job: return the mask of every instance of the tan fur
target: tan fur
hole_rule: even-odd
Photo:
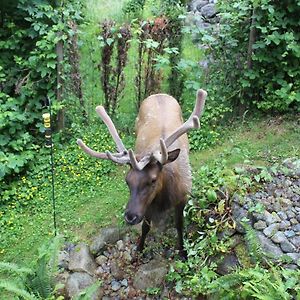
[[[157,94],[149,97],[142,102],[136,122],[136,134],[137,134],[135,150],[136,155],[142,157],[159,149],[159,139],[167,137],[179,127],[183,122],[181,109],[177,101],[171,96],[164,94]],[[173,191],[176,195],[173,197],[184,197],[180,199],[172,199],[174,201],[184,201],[186,194],[190,192],[191,188],[191,174],[188,156],[189,146],[187,135],[185,133],[168,148],[169,151],[179,148],[181,150],[178,158],[173,162],[164,166],[164,180],[166,185],[170,187],[170,192]]]

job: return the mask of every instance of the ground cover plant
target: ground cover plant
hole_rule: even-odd
[[[0,279],[11,277],[12,281],[0,285],[0,296],[9,299],[14,295],[22,299],[57,299],[53,295],[54,284],[45,285],[44,292],[37,287],[28,288],[25,281],[50,260],[47,251],[38,251],[39,247],[54,237],[50,157],[50,152],[44,145],[41,113],[48,111],[46,98],[52,99],[57,231],[71,242],[89,241],[99,229],[110,224],[123,225],[123,211],[129,194],[123,179],[126,170],[109,162],[97,161],[84,155],[75,142],[78,136],[88,140],[91,147],[99,151],[112,150],[114,146],[105,126],[96,117],[94,107],[110,99],[112,103],[110,109],[127,147],[134,145],[134,120],[139,103],[152,89],[177,96],[187,117],[191,113],[195,91],[199,88],[205,88],[209,95],[205,112],[201,121],[201,130],[189,133],[194,188],[186,212],[188,262],[174,261],[166,278],[180,297],[208,297],[215,299],[299,299],[299,270],[290,270],[270,262],[266,263],[259,259],[259,250],[249,227],[246,236],[258,258],[254,261],[245,257],[243,267],[229,275],[221,276],[216,272],[216,264],[210,261],[209,257],[230,251],[230,239],[220,240],[218,235],[235,226],[230,212],[230,201],[235,194],[242,195],[259,188],[261,183],[268,179],[268,167],[290,157],[299,157],[300,150],[298,72],[297,68],[299,31],[297,33],[299,2],[289,2],[287,6],[269,1],[219,1],[218,6],[220,21],[219,29],[200,30],[186,23],[186,10],[184,1],[167,0],[155,1],[148,0],[108,1],[65,1],[63,7],[48,1],[22,1],[1,6],[0,107],[0,237],[0,260],[11,264],[0,264]],[[262,171],[256,178],[238,173],[242,166],[259,166]],[[113,22],[113,41],[100,30],[102,22]],[[111,61],[103,62],[104,53],[115,44]],[[155,298],[160,292],[159,288],[148,289],[148,295]],[[198,62],[204,59],[209,60],[208,69],[203,69]],[[61,42],[64,44],[64,63],[59,59]],[[104,78],[105,62],[112,72]],[[164,32],[166,23],[172,27]],[[199,49],[199,43],[207,47]],[[105,90],[105,78],[109,88]],[[126,48],[123,43],[126,34]]]

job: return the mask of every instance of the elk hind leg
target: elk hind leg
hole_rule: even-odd
[[[184,259],[188,258],[187,257],[187,254],[185,250],[184,251],[183,238],[183,212],[185,205],[185,203],[179,203],[175,208],[175,226],[177,230],[178,238],[178,248],[180,256]]]

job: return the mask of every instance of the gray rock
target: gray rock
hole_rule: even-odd
[[[282,251],[288,253],[292,252],[296,252],[296,248],[295,247],[292,243],[287,240],[284,241],[280,244]]]
[[[104,268],[100,266],[96,269],[95,274],[96,276],[97,274],[97,276],[102,274],[107,272],[106,271],[105,269],[104,271]]]
[[[218,264],[216,272],[219,274],[224,275],[228,274],[232,272],[240,266],[237,256],[234,253],[232,254],[225,255],[223,259]]]
[[[289,238],[293,237],[294,235],[295,237],[295,232],[292,230],[287,230],[283,232],[285,233],[284,234]]]
[[[287,238],[283,232],[279,231],[277,232],[272,236],[271,240],[275,243],[280,243],[278,244],[282,243],[282,242],[287,240]]]
[[[82,243],[77,246],[76,246],[74,250],[71,251],[70,255],[69,270],[70,270],[74,272],[85,272],[91,275],[95,273],[97,266],[92,255],[91,254],[89,248],[86,244]]]
[[[141,290],[145,290],[152,287],[157,287],[163,282],[164,278],[168,271],[167,264],[166,262],[161,260],[155,259],[154,259],[148,263],[143,265],[138,269],[136,274],[133,280],[133,286],[137,289]]]
[[[257,232],[257,237],[259,241],[264,252],[276,258],[279,258],[283,253],[280,247],[275,244],[262,233],[261,232]]]
[[[277,223],[275,223],[268,226],[268,227],[263,230],[263,233],[268,237],[272,237],[279,229],[279,224]]]
[[[289,228],[291,224],[290,223],[288,220],[282,220],[284,221],[280,222],[279,227],[281,230],[284,230]]]
[[[63,250],[64,251],[59,251],[58,256],[58,268],[67,269],[68,269],[70,257],[70,255],[67,251]]]
[[[111,272],[112,275],[115,279],[120,280],[124,278],[124,273],[122,268],[120,268],[120,267],[116,261],[112,261],[111,264],[110,268]]]
[[[257,230],[262,230],[266,228],[267,226],[266,222],[265,222],[261,220],[257,221],[259,222],[254,223],[254,226],[253,227]]]
[[[66,284],[68,279],[70,275],[69,273],[65,271],[66,272],[58,273],[59,274],[55,275],[54,282],[55,287],[56,285],[55,294],[57,296],[62,296],[64,300],[65,299],[68,297],[68,293],[66,289]]]
[[[290,241],[295,247],[299,249],[300,252],[300,236],[294,236],[289,239]]]
[[[293,270],[297,270],[298,268],[298,266],[294,264],[286,264],[285,267],[287,269]]]
[[[266,210],[264,212],[264,218],[267,224],[269,225],[277,222],[281,222],[281,220],[275,212],[271,213]]]
[[[101,266],[107,263],[108,259],[106,256],[102,255],[99,256],[95,258],[97,259],[95,260],[97,264]]]
[[[203,17],[207,18],[211,18],[215,16],[217,12],[216,11],[215,5],[213,4],[208,4],[204,6],[201,9],[201,13],[203,16]]]
[[[292,227],[295,232],[300,232],[300,224],[298,224]]]
[[[127,287],[128,286],[128,282],[127,279],[124,279],[120,282],[122,286]]]
[[[284,211],[280,211],[278,213],[277,211],[277,215],[282,219],[280,220],[286,220],[288,218],[286,213]]]
[[[235,203],[233,203],[232,206],[232,214],[234,221],[235,219],[236,224],[236,228],[237,232],[241,233],[245,233],[245,231],[244,227],[242,223],[242,220],[248,218],[248,214],[247,210],[243,208],[239,205]],[[247,223],[251,224],[250,222]]]
[[[292,206],[292,201],[286,198],[281,198],[280,201],[281,206],[287,210],[288,209]]]
[[[132,261],[132,257],[129,251],[128,250],[123,252],[123,257],[126,261],[131,262]]]
[[[191,11],[200,11],[202,7],[206,5],[207,3],[208,5],[208,0],[195,0],[191,1],[191,2],[189,6]]]
[[[291,218],[293,219],[290,219],[291,224],[294,225],[298,224],[298,222],[296,218]]]
[[[120,251],[122,251],[124,248],[124,244],[123,240],[119,240],[119,242],[118,240],[116,244],[118,249]]]
[[[121,286],[120,282],[119,282],[115,280],[114,279],[111,283],[111,287],[113,291],[118,291],[121,287]]]
[[[296,265],[300,266],[300,253],[286,253],[286,255],[290,257],[293,261],[293,263],[298,264]]]
[[[196,10],[200,12],[201,12],[202,7],[208,4],[208,1],[204,1],[206,0],[202,1],[198,1],[198,3],[196,7]]]
[[[94,284],[98,281],[87,273],[75,272],[70,275],[67,281],[66,286],[66,290],[69,298],[74,298],[78,295],[85,289]],[[91,299],[92,300],[94,300],[101,299],[102,295],[102,293],[100,288],[98,288],[93,295]]]
[[[105,249],[106,245],[109,244],[113,244],[120,240],[125,233],[125,230],[116,227],[112,227],[110,228],[103,228],[100,232],[100,233],[93,241],[91,246],[91,250],[93,254],[98,254]]]
[[[296,216],[295,213],[290,210],[289,210],[286,212],[288,219],[291,219],[295,217]]]

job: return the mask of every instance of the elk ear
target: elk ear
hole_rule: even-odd
[[[170,163],[176,160],[178,157],[180,153],[180,149],[174,149],[176,150],[170,151],[168,153],[168,159],[166,163],[166,164],[169,163]]]

